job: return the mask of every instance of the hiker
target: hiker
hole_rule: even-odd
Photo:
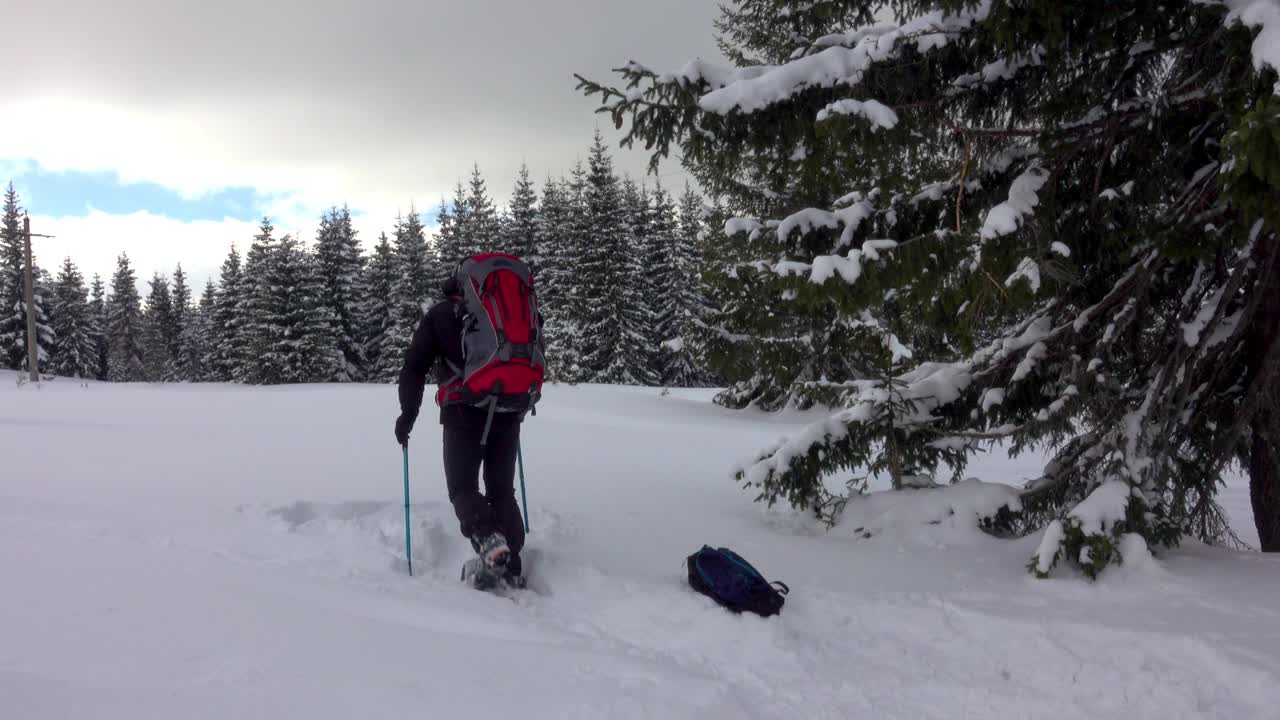
[[[515,256],[493,253],[465,258],[442,286],[444,297],[422,316],[406,353],[399,379],[400,414],[395,424],[396,440],[406,447],[421,406],[428,371],[434,367],[443,438],[443,466],[448,495],[464,537],[468,538],[477,555],[464,566],[463,577],[477,586],[490,586],[501,580],[519,588],[525,585],[520,554],[526,535],[513,487],[521,424],[540,396],[544,361],[541,316],[528,267]],[[483,467],[484,493],[480,492],[479,479]]]

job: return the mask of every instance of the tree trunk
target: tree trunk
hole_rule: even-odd
[[[1277,446],[1266,430],[1256,427],[1253,434],[1250,468],[1250,487],[1255,523],[1260,539],[1260,549],[1264,552],[1280,552],[1280,456],[1277,452]]]
[[[1253,418],[1249,468],[1251,501],[1261,550],[1265,552],[1280,552],[1280,365],[1273,350],[1273,345],[1280,342],[1280,250],[1266,247],[1267,243],[1259,242],[1255,257],[1262,267],[1261,281],[1255,291],[1261,293],[1262,300],[1254,317],[1246,344],[1250,378],[1257,378],[1261,373],[1265,379],[1260,385],[1264,398],[1257,415]]]

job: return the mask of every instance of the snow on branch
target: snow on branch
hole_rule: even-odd
[[[867,119],[870,123],[873,131],[883,128],[888,129],[894,128],[898,122],[898,116],[892,109],[876,100],[869,100],[863,101],[851,99],[846,99],[831,103],[817,114],[817,122],[823,122],[835,115],[857,115]]]
[[[1201,3],[1223,4],[1230,9],[1224,21],[1229,26],[1237,22],[1252,28],[1261,28],[1251,47],[1253,63],[1256,70],[1262,72],[1267,66],[1280,73],[1280,5],[1274,0],[1196,0]],[[1275,92],[1280,92],[1280,83],[1278,83]]]
[[[757,240],[761,231],[764,227],[760,222],[750,218],[732,218],[725,222],[724,231],[725,237],[731,237],[740,233],[747,233],[751,241]]]
[[[881,380],[859,380],[849,383],[852,399],[846,409],[804,428],[798,433],[773,445],[752,462],[739,467],[737,471],[750,484],[762,486],[773,477],[787,472],[795,461],[807,456],[817,446],[828,446],[849,436],[851,425],[870,424],[888,412],[892,394]],[[902,397],[912,402],[908,411],[893,420],[897,427],[920,427],[935,423],[935,410],[958,400],[972,381],[971,363],[947,363],[925,362],[897,378],[903,385],[897,392]]]
[[[838,274],[846,283],[853,284],[859,280],[864,270],[864,260],[877,260],[881,258],[881,251],[889,250],[897,247],[897,241],[885,239],[877,239],[864,242],[861,249],[850,249],[846,255],[825,255],[815,257],[811,263],[784,260],[773,264],[762,262],[755,263],[754,267],[760,271],[773,273],[783,277],[808,274],[810,282],[820,285]]]
[[[979,72],[961,76],[951,83],[958,88],[966,88],[981,83],[990,84],[1002,80],[1013,79],[1023,68],[1042,66],[1046,52],[1042,46],[1038,46],[1029,53],[1018,55],[1014,57],[995,61],[984,66]]]
[[[685,87],[705,84],[713,88],[721,88],[756,78],[771,70],[771,66],[759,66],[737,67],[698,58],[688,63],[679,71],[658,76],[655,81],[660,85],[675,84]]]
[[[814,41],[813,46],[819,48],[842,47],[854,47],[867,38],[881,36],[899,29],[899,25],[892,23],[880,23],[849,33],[837,33],[824,36]]]
[[[776,66],[731,69],[697,60],[678,74],[663,78],[669,81],[704,82],[716,89],[701,97],[699,105],[703,111],[724,115],[734,111],[750,113],[762,110],[810,88],[819,87],[829,88],[841,84],[853,86],[861,82],[863,74],[874,65],[894,58],[899,54],[899,42],[912,40],[921,53],[945,46],[953,36],[986,19],[991,7],[991,0],[983,0],[976,8],[949,15],[942,11],[929,13],[895,28],[876,26],[872,31],[857,35],[852,45],[834,44],[816,53]],[[826,43],[840,42],[829,36],[819,42]]]
[[[844,226],[838,247],[845,247],[852,244],[854,234],[861,224],[875,213],[875,208],[867,199],[833,211],[829,211],[813,208],[808,208],[795,213],[782,220],[777,226],[777,236],[780,242],[786,243],[791,233],[798,229],[802,234],[806,234],[819,227],[833,229]]]
[[[1006,286],[1011,287],[1017,282],[1022,279],[1026,279],[1030,285],[1033,293],[1038,293],[1041,285],[1041,274],[1039,265],[1030,258],[1023,258],[1018,267],[1005,281]]]
[[[1210,321],[1217,315],[1226,288],[1225,286],[1218,289],[1209,300],[1202,305],[1196,316],[1191,322],[1182,324],[1184,340],[1189,347],[1194,347],[1199,343],[1202,333]]]
[[[1033,166],[1022,173],[1013,183],[1009,191],[1008,200],[993,208],[989,211],[980,232],[982,239],[989,240],[1015,232],[1022,224],[1026,216],[1031,215],[1039,203],[1038,192],[1049,178],[1049,172],[1040,166]]]

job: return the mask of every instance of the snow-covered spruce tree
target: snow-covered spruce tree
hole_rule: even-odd
[[[153,382],[170,382],[176,378],[176,356],[173,351],[177,344],[178,334],[173,299],[167,277],[155,272],[149,284],[149,291],[143,315],[143,353],[146,378]]]
[[[540,206],[536,221],[536,251],[540,268],[535,277],[544,323],[544,335],[547,347],[547,376],[552,382],[565,380],[562,370],[562,363],[565,357],[562,325],[565,320],[562,309],[565,297],[565,290],[574,260],[572,253],[566,251],[567,234],[571,209],[563,188],[563,179],[556,181],[548,176],[543,186]]]
[[[654,263],[663,264],[662,242],[653,235],[653,213],[648,189],[627,176],[622,184],[623,220],[625,231],[626,254],[614,260],[622,265],[620,278],[625,285],[625,296],[630,306],[624,309],[628,324],[636,331],[624,336],[623,344],[618,348],[620,357],[627,361],[632,384],[651,386],[659,385],[662,377],[661,337],[657,328],[657,317],[660,294],[661,269]]]
[[[46,269],[35,265],[34,270],[34,281],[33,291],[36,308],[38,353],[38,369],[42,372],[47,371],[52,349],[56,347],[58,339],[53,323],[52,312],[54,302],[55,280]],[[28,368],[28,363],[24,363],[22,369]],[[36,262],[33,255],[33,264]]]
[[[439,229],[435,244],[441,267],[439,278],[443,282],[446,273],[451,273],[460,261],[471,252],[468,243],[467,234],[470,228],[470,214],[467,198],[461,182],[457,182],[455,190],[455,196],[450,203],[442,203],[438,219]]]
[[[15,187],[11,182],[4,195],[3,213],[0,217],[0,367],[29,370],[27,344],[28,333],[25,296],[25,244],[23,234],[23,213]],[[49,359],[47,350],[56,340],[45,309],[52,305],[45,287],[38,279],[41,271],[33,255],[33,273],[37,278],[33,290],[37,330],[38,354],[37,359],[38,369],[43,368]]]
[[[241,282],[241,259],[237,248],[233,245],[221,267],[216,298],[210,317],[210,345],[207,363],[210,380],[218,382],[230,382],[238,379],[245,355],[239,341]]]
[[[586,269],[588,259],[597,256],[592,249],[598,241],[595,224],[596,220],[591,208],[589,188],[589,166],[578,161],[563,187],[569,202],[570,212],[564,234],[564,250],[573,260],[564,285],[563,337],[561,342],[565,361],[562,366],[566,380],[573,383],[591,382],[590,370],[585,359],[589,348],[589,330],[588,296],[590,283]]]
[[[714,197],[689,213],[683,212],[686,203],[682,202],[681,231],[695,239],[699,285],[705,301],[693,318],[686,337],[686,347],[691,347],[705,386],[724,387],[743,381],[751,376],[753,369],[735,351],[739,337],[727,331],[726,308],[741,289],[737,284],[737,268],[748,259],[741,244],[725,241],[724,228],[734,215],[727,210],[723,199]]]
[[[651,342],[654,355],[654,366],[658,383],[665,386],[682,385],[677,369],[682,348],[677,338],[679,333],[676,327],[678,299],[683,291],[682,285],[684,281],[679,272],[675,255],[678,239],[678,228],[675,206],[670,196],[659,182],[651,196],[648,246],[646,268],[648,279],[648,304],[653,314]]]
[[[213,317],[218,307],[218,298],[215,284],[210,279],[203,292],[199,304],[188,308],[179,343],[179,355],[177,359],[178,376],[181,381],[199,383],[213,381],[211,370]]]
[[[820,390],[825,383],[837,384],[867,376],[869,362],[857,350],[859,339],[841,319],[843,310],[829,293],[815,293],[803,303],[787,302],[791,295],[783,288],[771,287],[767,277],[740,274],[731,268],[724,268],[723,279],[733,290],[720,292],[721,323],[703,334],[707,357],[733,384],[716,401],[731,407],[757,406],[770,411],[792,405],[803,407],[832,400],[831,393]],[[781,132],[767,154],[750,153],[733,161],[746,173],[742,179],[711,188],[714,193],[728,194],[736,211],[764,217],[787,217],[810,206],[828,206],[848,192],[845,186],[817,167],[820,157],[814,138]],[[801,262],[830,251],[840,240],[826,225],[807,235],[799,231],[813,229],[800,217],[776,230],[735,239],[735,253],[742,261],[784,253]],[[767,296],[784,302],[761,302]],[[706,188],[705,178],[695,175]]]
[[[411,207],[408,217],[398,218],[395,230],[395,251],[398,273],[392,294],[395,316],[394,326],[385,336],[378,352],[379,358],[378,376],[388,378],[398,376],[406,352],[425,306],[440,295],[440,289],[431,283],[436,274],[435,266],[436,259],[426,241],[423,227],[415,210]]]
[[[334,207],[322,216],[318,230],[315,251],[324,284],[322,301],[336,321],[335,330],[344,359],[333,380],[342,382],[358,380],[364,372],[365,360],[359,337],[360,272],[362,265],[359,245],[348,208],[344,206],[341,210]]]
[[[431,281],[434,288],[441,288],[448,276],[456,266],[457,258],[461,258],[461,251],[457,243],[457,236],[454,228],[453,215],[450,209],[449,203],[442,198],[439,207],[437,215],[437,229],[431,244],[437,259],[436,271]]]
[[[323,273],[315,256],[305,251],[294,236],[286,234],[272,247],[270,260],[265,264],[265,277],[262,286],[258,334],[263,350],[260,369],[256,382],[267,384],[313,383],[331,381],[338,366],[345,361],[336,331],[337,323],[323,297],[325,290]]]
[[[702,341],[702,331],[712,320],[714,309],[707,286],[702,248],[708,235],[703,229],[703,206],[701,197],[686,184],[674,222],[672,255],[676,282],[672,299],[672,315],[669,321],[667,345],[668,353],[666,384],[681,387],[714,385],[714,380],[707,368],[706,352]]]
[[[538,211],[535,220],[535,251],[541,268],[537,275],[538,290],[543,312],[549,322],[555,311],[557,288],[560,284],[560,272],[563,268],[560,248],[562,244],[561,233],[569,211],[567,203],[560,189],[563,179],[557,181],[548,176],[543,183]]]
[[[126,253],[118,256],[117,269],[112,278],[110,298],[107,305],[108,324],[107,328],[108,346],[108,379],[114,382],[138,382],[147,380],[143,346],[144,325],[143,310],[134,272]]]
[[[367,379],[372,382],[384,383],[394,381],[397,376],[398,364],[403,358],[395,358],[393,362],[383,363],[382,350],[394,330],[396,321],[396,306],[394,300],[394,290],[400,273],[395,253],[385,232],[380,235],[365,275],[364,289],[366,294],[361,309],[361,333],[363,352],[370,369]]]
[[[249,384],[273,384],[279,382],[280,371],[275,357],[268,354],[272,347],[272,340],[270,336],[273,293],[268,281],[271,273],[271,265],[277,257],[275,250],[279,241],[273,237],[274,227],[268,218],[264,217],[247,253],[240,277],[234,321],[233,348],[238,357],[233,376],[234,381]]]
[[[544,280],[540,291],[546,322],[548,373],[555,382],[575,383],[587,381],[587,372],[583,362],[586,314],[585,310],[583,264],[592,231],[591,220],[587,202],[587,168],[580,162],[576,162],[569,179],[549,180],[544,188],[542,205],[544,220],[541,232],[544,263]]]
[[[92,325],[92,337],[94,345],[96,362],[93,377],[99,380],[106,380],[108,373],[108,332],[109,320],[107,312],[106,289],[100,275],[95,273],[91,287],[91,298],[89,304],[89,309]]]
[[[96,324],[88,299],[88,290],[78,269],[68,256],[64,261],[54,288],[52,308],[52,321],[54,336],[58,339],[52,351],[49,366],[49,371],[58,376],[86,379],[96,379],[98,367],[97,349],[95,344]]]
[[[22,367],[25,355],[25,336],[26,332],[24,290],[22,283],[25,264],[22,231],[22,214],[17,193],[11,181],[5,193],[3,214],[0,218],[0,367],[14,369]]]
[[[507,218],[501,233],[500,242],[495,245],[519,257],[527,263],[537,283],[541,277],[543,266],[538,250],[539,209],[537,205],[538,199],[526,165],[522,164],[513,192]]]
[[[772,0],[746,0],[724,9],[721,39],[754,66],[718,67],[701,61],[664,76],[633,63],[619,69],[632,91],[582,81],[583,90],[603,95],[603,111],[632,121],[626,141],[653,142],[655,164],[675,143],[699,183],[741,215],[724,227],[752,255],[726,276],[735,286],[723,313],[725,338],[766,337],[770,316],[743,307],[745,299],[785,316],[823,319],[813,330],[853,335],[846,351],[869,379],[844,380],[827,372],[803,382],[786,365],[758,362],[759,386],[840,404],[842,411],[761,455],[738,474],[769,503],[782,498],[808,508],[823,500],[823,476],[883,465],[890,424],[903,463],[928,472],[947,464],[957,475],[979,444],[1000,439],[1016,452],[1033,445],[1051,447],[1054,459],[1021,495],[1023,529],[1049,527],[1031,569],[1043,575],[1062,559],[1095,573],[1137,545],[1173,544],[1183,533],[1220,542],[1231,533],[1214,499],[1225,468],[1235,461],[1250,473],[1256,522],[1264,550],[1280,551],[1280,240],[1280,204],[1280,110],[1269,26],[1254,46],[1254,32],[1275,14],[1240,12],[1252,2],[1165,2],[1140,8],[1113,3],[902,2],[895,23],[874,23],[877,3],[816,3],[800,9]],[[892,410],[885,381],[869,374],[888,337],[911,349],[915,367],[894,375],[905,409]]]
[[[455,224],[460,234],[463,251],[467,255],[496,250],[506,245],[498,212],[488,193],[486,184],[476,163],[469,184],[465,204],[466,212],[455,216]]]
[[[579,316],[577,343],[581,356],[581,374],[578,381],[596,383],[639,384],[634,371],[636,362],[645,358],[628,357],[627,349],[644,346],[643,328],[636,322],[634,311],[640,301],[633,296],[628,276],[632,250],[625,221],[622,184],[614,171],[612,160],[598,131],[589,157],[587,178],[583,196],[586,224],[582,235],[576,277],[579,290],[574,309]]]
[[[173,327],[170,350],[174,359],[174,371],[175,379],[184,380],[181,374],[181,339],[192,310],[193,298],[191,289],[187,282],[187,276],[179,262],[174,273],[171,291],[173,314]]]
[[[435,282],[436,278],[441,277],[439,269],[440,259],[435,250],[426,240],[425,229],[417,212],[411,204],[409,214],[397,231],[396,253],[400,267],[402,283],[400,290],[402,300],[407,302],[411,299],[419,308],[441,297],[442,289]]]

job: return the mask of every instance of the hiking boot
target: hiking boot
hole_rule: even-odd
[[[485,537],[471,540],[478,555],[489,569],[501,569],[506,566],[511,556],[511,552],[504,536],[499,532],[495,532]]]

